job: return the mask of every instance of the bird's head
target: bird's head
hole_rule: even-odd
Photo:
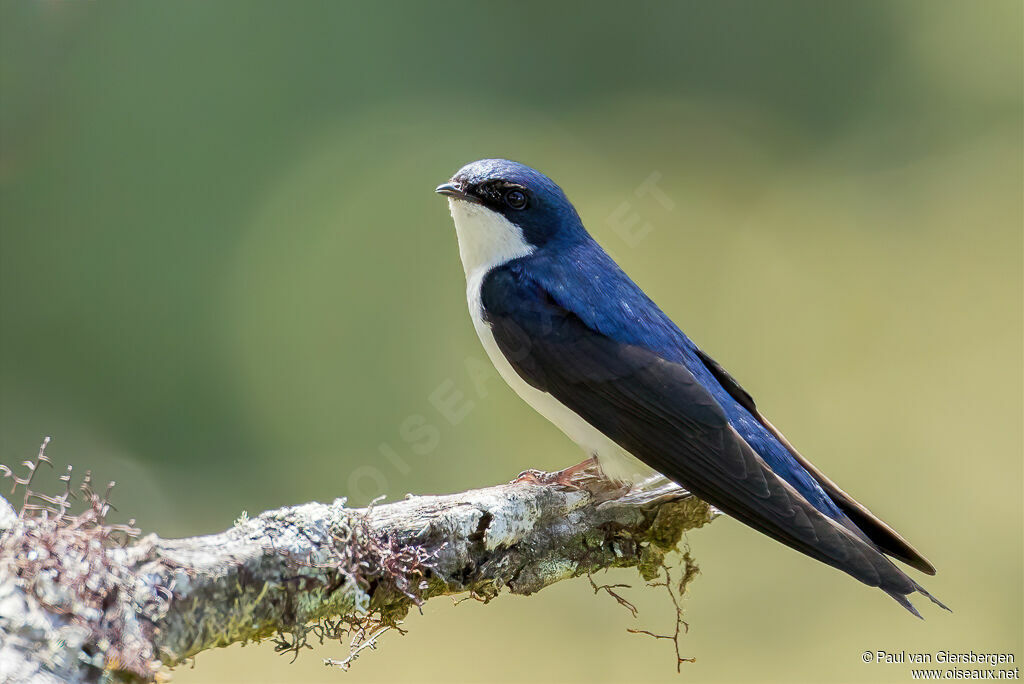
[[[437,187],[436,192],[447,196],[459,239],[460,251],[467,272],[481,266],[492,267],[508,260],[529,254],[554,240],[568,240],[585,233],[575,210],[561,189],[545,175],[520,163],[502,159],[486,159],[473,162],[461,168],[448,182]]]

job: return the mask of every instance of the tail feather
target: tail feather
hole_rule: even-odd
[[[910,595],[916,592],[921,594],[943,609],[951,613],[952,610],[918,583],[910,579],[913,590],[909,593],[905,593],[897,589],[881,587],[885,592],[916,617],[923,619],[923,617],[909,599]],[[903,572],[893,566],[896,571],[903,575]]]
[[[923,620],[924,618],[908,598],[908,595],[897,592],[899,591],[889,590],[885,590],[888,595],[890,596],[912,614],[918,618]]]
[[[915,582],[915,586],[918,592],[919,593],[925,596],[937,605],[948,612],[952,613],[953,611],[940,600],[931,594],[920,585]]]
[[[879,575],[879,587],[910,612],[919,618],[923,618],[907,597],[914,593],[920,593],[945,610],[952,612],[948,607],[919,584],[904,573],[887,555],[891,555],[888,550],[879,546],[877,542],[860,529],[854,521],[847,517],[837,521],[861,540],[868,547],[874,550],[878,555],[873,554],[875,568]],[[936,574],[933,566],[928,574]]]

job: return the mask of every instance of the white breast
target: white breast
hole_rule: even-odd
[[[490,270],[513,259],[529,255],[536,249],[524,240],[521,230],[501,215],[475,203],[449,198],[449,206],[456,227],[461,257],[466,275],[468,305],[475,329],[487,354],[503,379],[522,399],[561,430],[589,454],[597,458],[605,475],[616,480],[636,483],[650,479],[655,472],[635,458],[551,395],[530,385],[522,379],[499,349],[490,327],[483,318],[481,287],[484,278]]]

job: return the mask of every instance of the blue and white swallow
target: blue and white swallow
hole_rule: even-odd
[[[606,477],[635,484],[658,472],[738,520],[788,546],[886,592],[915,616],[922,617],[906,596],[917,592],[946,607],[889,560],[890,556],[932,576],[936,569],[894,530],[831,481],[798,452],[759,411],[751,397],[726,370],[695,345],[616,264],[585,229],[580,217],[561,189],[545,175],[520,163],[488,158],[468,164],[435,190],[448,198],[467,282],[467,297],[473,325],[491,361],[512,389],[595,459]]]

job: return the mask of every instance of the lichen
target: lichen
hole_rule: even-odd
[[[13,480],[12,494],[20,487],[23,492],[23,502],[16,520],[0,537],[0,584],[23,593],[25,598],[56,617],[58,640],[46,646],[56,658],[58,653],[76,653],[81,665],[98,670],[96,677],[105,677],[113,672],[149,680],[157,670],[150,644],[142,637],[132,602],[136,587],[134,575],[111,550],[122,546],[139,534],[132,519],[125,525],[108,523],[109,499],[114,483],[110,483],[102,495],[93,490],[91,475],[88,471],[77,487],[73,487],[71,465],[61,477],[65,491],[56,495],[41,494],[32,488],[34,478],[43,463],[53,466],[45,452],[49,439],[43,442],[35,459],[24,463],[29,472],[27,477],[17,477],[9,467],[0,465],[0,472]],[[19,630],[13,614],[0,620],[0,628],[7,634]]]

